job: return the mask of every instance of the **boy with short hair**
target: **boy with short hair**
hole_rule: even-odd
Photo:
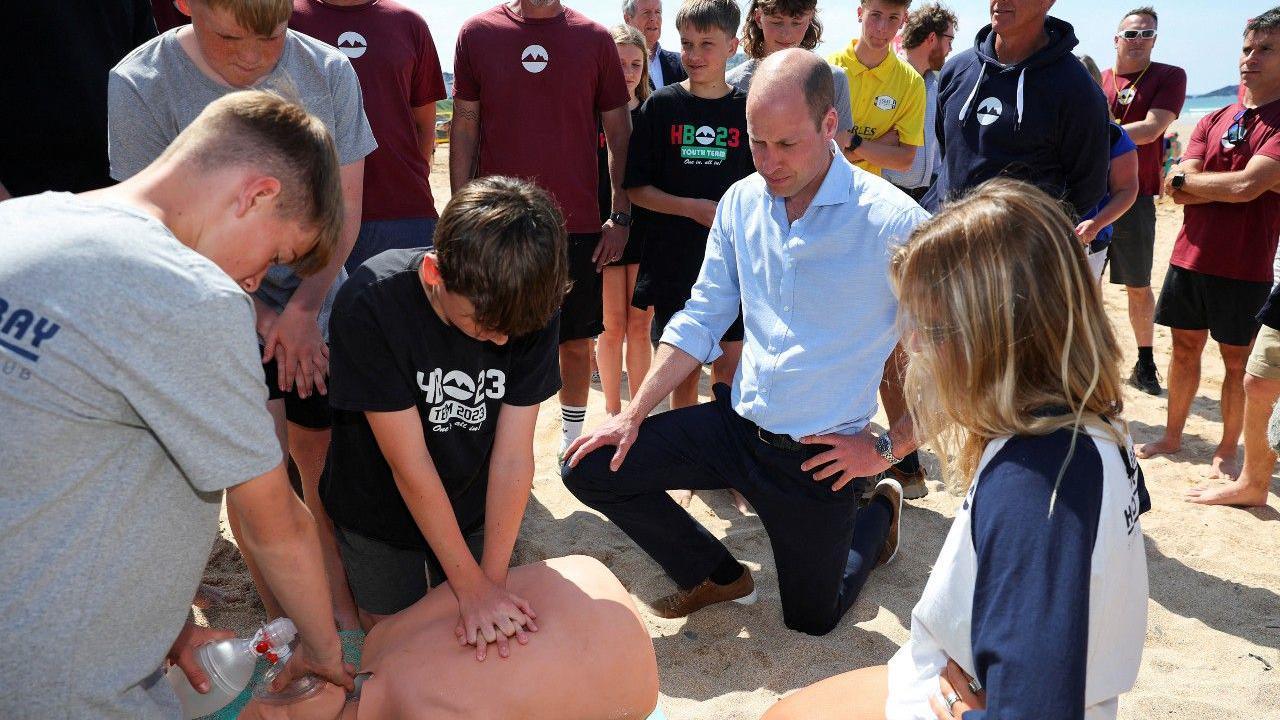
[[[529,605],[505,589],[506,573],[531,486],[534,467],[533,437],[539,404],[559,391],[557,311],[567,288],[567,242],[562,215],[548,195],[527,181],[491,176],[470,182],[451,198],[438,223],[433,250],[388,250],[365,262],[339,292],[331,318],[331,402],[334,426],[328,471],[320,492],[335,528],[347,578],[366,627],[410,605],[447,578],[460,606],[459,638],[477,646],[477,659],[484,659],[487,642],[496,642],[505,657],[509,635],[525,643],[524,630],[537,630]],[[467,546],[484,541],[479,564]]]
[[[729,85],[725,79],[726,62],[736,51],[740,11],[732,0],[687,0],[675,16],[681,39],[682,59],[688,79],[659,89],[643,104],[632,132],[625,183],[631,202],[652,211],[646,246],[640,265],[633,302],[638,308],[653,306],[658,332],[687,301],[702,265],[709,230],[716,214],[717,202],[732,184],[754,172],[746,124],[746,93]],[[741,351],[743,328],[741,316],[721,338],[724,354],[713,363],[714,382],[731,383]],[[694,372],[671,394],[672,409],[696,404],[700,372]]]
[[[115,66],[108,80],[108,150],[112,177],[122,181],[143,169],[211,102],[239,88],[270,88],[297,99],[331,131],[338,155],[343,196],[343,232],[328,265],[304,280],[279,262],[271,268],[253,296],[271,411],[280,443],[287,448],[301,475],[306,501],[318,519],[339,621],[346,630],[359,624],[341,582],[340,567],[314,492],[329,443],[329,410],[326,396],[328,315],[339,284],[345,277],[342,267],[360,230],[364,160],[377,146],[364,111],[361,87],[349,60],[333,47],[287,27],[293,8],[291,0],[177,0],[178,6],[192,21],[138,47]],[[279,614],[279,606],[265,587],[252,556],[245,558],[269,614]],[[235,532],[240,520],[233,514],[228,517]]]
[[[861,32],[846,49],[829,57],[829,62],[843,69],[850,87],[850,106],[855,123],[854,133],[849,145],[843,149],[847,159],[858,167],[878,175],[885,169],[904,171],[911,169],[917,151],[924,143],[923,131],[926,103],[925,83],[915,69],[893,51],[893,40],[907,20],[911,0],[860,0],[857,11]]]

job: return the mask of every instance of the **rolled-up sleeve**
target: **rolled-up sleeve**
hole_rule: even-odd
[[[731,188],[718,205],[716,216],[709,233],[704,261],[690,297],[683,309],[672,317],[662,335],[661,342],[672,345],[704,363],[712,362],[721,355],[719,340],[737,317],[741,304],[741,292],[738,274],[732,207],[736,198],[736,188]]]

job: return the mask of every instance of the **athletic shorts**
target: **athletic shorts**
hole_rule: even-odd
[[[560,319],[560,342],[592,338],[603,332],[602,275],[596,268],[592,255],[601,238],[601,233],[571,233],[568,237],[568,269],[572,286],[563,301]]]
[[[1260,326],[1255,316],[1270,295],[1271,283],[1237,280],[1204,274],[1170,265],[1155,310],[1155,323],[1175,329],[1192,330],[1207,330],[1214,341],[1225,345],[1249,346]]]
[[[1255,339],[1254,344],[1247,362],[1246,371],[1251,375],[1261,378],[1275,380],[1280,380],[1280,331],[1264,325],[1260,329]]]
[[[331,425],[330,408],[327,395],[313,391],[309,397],[305,398],[300,397],[295,389],[284,392],[278,388],[278,368],[275,358],[264,364],[264,374],[269,393],[269,400],[284,400],[286,417],[288,421],[306,428],[317,430],[329,429]]]
[[[1110,283],[1132,287],[1150,287],[1156,224],[1154,198],[1150,196],[1138,196],[1132,206],[1113,225],[1113,238],[1109,247]]]
[[[357,606],[366,612],[382,615],[393,614],[408,607],[426,595],[429,589],[445,582],[447,578],[439,562],[430,550],[408,549],[395,546],[359,534],[335,524],[334,531],[345,575]],[[464,532],[464,540],[478,563],[483,553],[483,523]]]
[[[684,307],[684,302],[677,305],[671,305],[663,303],[654,305],[654,318],[651,330],[653,335],[652,340],[655,345],[659,342],[662,334],[672,317]],[[721,342],[741,342],[744,338],[743,314],[740,309],[737,317],[722,336]]]
[[[433,235],[437,220],[432,218],[407,218],[386,220],[366,220],[361,223],[359,234],[344,266],[349,274],[353,274],[367,260],[385,251],[395,249],[412,249],[433,246]]]

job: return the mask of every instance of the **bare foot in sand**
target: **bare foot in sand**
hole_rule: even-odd
[[[1227,479],[1234,480],[1239,477],[1241,473],[1241,469],[1235,458],[1234,449],[1229,455],[1225,453],[1215,453],[1212,460],[1210,473],[1208,477],[1211,479]]]
[[[1163,436],[1160,440],[1154,442],[1146,443],[1137,447],[1135,451],[1136,456],[1141,459],[1145,459],[1164,454],[1173,454],[1180,451],[1180,440],[1172,440]]]
[[[669,494],[681,507],[686,508],[690,505],[693,495],[693,491],[689,490],[670,490]]]
[[[1254,487],[1243,479],[1238,479],[1225,485],[1213,487],[1195,487],[1186,491],[1184,499],[1189,502],[1210,505],[1226,505],[1244,507],[1265,506],[1267,499],[1267,486]]]

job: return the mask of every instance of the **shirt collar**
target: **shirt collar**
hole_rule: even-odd
[[[868,72],[880,80],[887,80],[892,72],[893,67],[892,62],[899,59],[891,47],[883,61],[874,68],[869,68],[863,64],[857,56],[855,51],[860,39],[854,39],[850,44],[846,52],[850,58],[852,75],[856,75]]]
[[[851,194],[851,182],[853,175],[853,167],[839,150],[833,140],[831,146],[834,156],[824,179],[809,206],[821,206],[838,205],[849,201]]]

